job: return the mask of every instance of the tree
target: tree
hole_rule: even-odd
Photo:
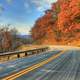
[[[46,11],[45,15],[38,19],[35,23],[34,27],[32,29],[32,36],[34,40],[40,42],[44,43],[44,39],[45,40],[48,42],[53,42],[54,40],[58,42],[56,43],[61,42],[61,43],[63,42],[67,44],[69,40],[70,41],[71,39],[71,41],[75,39],[75,40],[80,39],[80,0],[58,0],[57,2],[52,4],[52,8],[51,9]]]

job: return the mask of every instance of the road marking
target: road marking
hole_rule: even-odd
[[[31,71],[44,65],[48,63],[57,58],[61,55],[65,53],[67,50],[65,50],[59,53],[54,55],[46,60],[45,60],[40,63],[38,63],[34,65],[29,67],[29,68],[22,70],[21,71],[9,76],[2,79],[3,80],[14,80],[19,77],[30,72]]]

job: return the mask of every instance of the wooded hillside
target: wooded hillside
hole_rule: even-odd
[[[45,11],[45,15],[39,18],[35,23],[35,24],[32,29],[32,36],[35,41],[35,43],[40,44],[58,44],[71,45],[80,44],[80,0],[58,0],[57,2],[52,4],[52,8],[49,10]]]

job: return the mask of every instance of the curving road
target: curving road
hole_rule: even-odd
[[[62,54],[54,59],[43,65],[35,69],[31,70],[27,73],[15,79],[16,80],[80,80],[80,50],[67,50],[69,51],[65,51],[64,54]],[[6,77],[14,74],[22,70],[26,70],[25,69],[30,67],[31,65],[34,69],[33,65],[39,64],[44,61],[48,61],[53,55],[54,57],[56,53],[57,56],[60,52],[61,54],[61,51],[51,51],[53,52],[49,52],[44,54],[34,55],[26,58],[20,59],[14,61],[8,62],[4,64],[0,64],[0,79],[9,80],[4,77]]]
[[[0,79],[1,79],[9,75],[20,71],[28,67],[41,62],[44,60],[46,60],[53,55],[58,53],[61,51],[51,51],[53,52],[48,52],[51,54],[45,53],[39,54],[27,57],[28,58],[24,58],[20,59],[22,58],[12,61],[2,64],[0,64]]]

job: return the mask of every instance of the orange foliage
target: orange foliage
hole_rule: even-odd
[[[80,0],[62,0],[62,4],[59,6],[61,6],[61,10],[59,14],[58,15],[58,25],[61,30],[65,31],[67,28],[67,31],[74,29],[76,29],[76,27],[79,29],[80,29],[80,24],[79,23],[75,23],[75,19],[79,19],[80,21]],[[79,18],[76,17],[77,15],[78,17]],[[76,24],[77,24],[78,25],[76,25]]]
[[[80,37],[80,0],[58,0],[57,2],[52,4],[52,6],[51,10],[47,10],[45,15],[37,20],[32,30],[32,36],[34,39],[35,40],[39,40],[40,42],[40,38],[42,41],[42,39],[49,40],[49,42],[51,38],[51,42],[54,41],[58,40],[55,38],[59,38],[61,42],[62,41],[68,39],[72,39],[72,38],[74,39],[79,39]],[[76,37],[76,35],[78,35],[77,38]],[[47,35],[47,39],[46,37]]]

